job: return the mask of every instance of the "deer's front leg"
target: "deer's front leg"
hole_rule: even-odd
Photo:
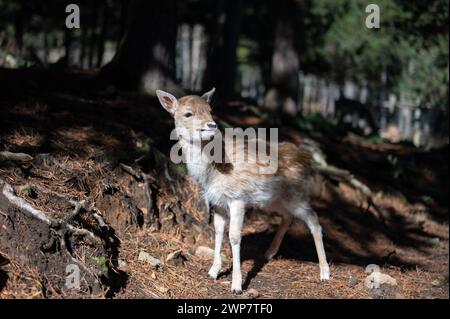
[[[222,215],[218,213],[214,213],[215,240],[214,261],[212,266],[209,271],[209,276],[213,279],[217,279],[217,278],[222,266],[221,251],[225,225],[225,219]]]
[[[238,293],[242,292],[242,278],[240,260],[240,254],[241,234],[243,223],[245,211],[245,206],[243,202],[239,201],[233,201],[229,204],[230,212],[230,218],[229,237],[232,249],[233,266],[232,271],[232,291]]]

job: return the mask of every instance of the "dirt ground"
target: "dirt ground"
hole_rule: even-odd
[[[244,294],[231,295],[231,254],[228,244],[223,249],[223,272],[216,282],[206,276],[212,260],[192,253],[199,246],[213,247],[211,219],[196,187],[182,168],[169,166],[164,160],[170,149],[171,120],[154,99],[127,95],[117,95],[96,84],[89,73],[36,75],[2,70],[0,76],[0,151],[23,152],[35,157],[31,164],[0,163],[0,180],[13,186],[16,194],[37,208],[56,218],[64,218],[73,208],[65,198],[95,202],[95,210],[86,209],[73,223],[79,227],[93,224],[91,213],[99,212],[108,226],[88,228],[102,239],[103,247],[92,246],[77,238],[68,238],[73,245],[67,255],[58,244],[48,251],[28,243],[41,240],[26,234],[35,230],[24,220],[9,222],[4,211],[0,219],[0,254],[10,262],[0,267],[0,298],[254,298],[247,291],[257,291],[257,298],[448,298],[449,235],[448,218],[448,148],[426,152],[407,144],[382,143],[351,134],[313,136],[327,157],[329,163],[348,170],[372,189],[375,203],[381,208],[381,214],[368,205],[365,196],[346,183],[328,179],[323,182],[321,196],[314,199],[313,205],[319,215],[324,233],[324,242],[331,269],[331,281],[320,282],[318,265],[312,237],[300,221],[292,225],[277,256],[268,262],[262,258],[280,221],[277,215],[251,211],[247,213],[242,248]],[[77,260],[104,288],[70,291],[59,288],[67,258]],[[234,126],[271,125],[264,118],[237,102],[219,110],[218,118]],[[364,284],[366,265],[375,263],[382,267],[382,271],[397,280],[397,286],[383,286],[379,289],[367,289]],[[148,185],[145,180],[121,169],[121,164],[138,167],[152,176],[152,206],[148,205],[145,189]],[[307,135],[291,124],[281,127],[282,139],[300,144]],[[106,257],[107,274],[99,275],[91,258],[100,254]],[[141,252],[146,252],[162,261],[165,265],[154,267],[138,259]],[[167,256],[176,251],[182,251],[176,262],[165,262]],[[48,278],[52,268],[59,281]],[[159,223],[152,223],[152,213]],[[147,153],[152,153],[152,160],[148,160]]]

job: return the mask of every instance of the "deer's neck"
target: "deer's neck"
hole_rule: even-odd
[[[216,171],[210,157],[202,152],[204,147],[204,143],[192,143],[181,138],[180,143],[183,153],[183,155],[185,158],[188,170],[191,175],[204,189],[208,184],[217,172]]]

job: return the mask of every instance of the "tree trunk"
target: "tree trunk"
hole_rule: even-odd
[[[23,48],[24,25],[25,21],[26,12],[28,12],[27,7],[26,8],[27,4],[23,2],[25,1],[20,1],[19,3],[21,8],[20,12],[17,14],[14,20],[14,30],[15,34],[14,34],[16,42],[17,47],[21,52]]]
[[[79,60],[79,66],[83,69],[84,69],[88,67],[86,60],[87,53],[87,49],[88,43],[87,45],[88,36],[88,32],[87,28],[81,28],[81,41],[80,46],[81,44],[81,50]]]
[[[145,91],[149,93],[159,88],[176,94],[181,92],[175,82],[174,66],[175,62],[175,52],[177,25],[176,16],[176,0],[166,0],[155,6],[152,2],[143,0],[131,0],[128,10],[127,26],[118,51],[112,61],[102,69],[103,75],[110,80],[120,89]]]
[[[215,85],[216,77],[217,79],[218,66],[216,62],[220,59],[221,40],[222,38],[225,13],[224,4],[224,0],[216,0],[216,9],[215,16],[211,25],[208,26],[208,37],[207,60],[206,69],[203,81],[203,87],[204,89]],[[217,91],[216,96],[217,98]]]
[[[183,24],[181,27],[181,48],[182,54],[181,52],[182,58],[182,84],[185,89],[191,90],[191,27],[187,24]]]
[[[94,67],[96,63],[95,60],[96,58],[97,44],[99,40],[98,34],[100,11],[100,5],[97,1],[94,5],[93,9],[93,13],[91,17],[90,26],[89,50],[88,61],[88,65],[89,69],[95,68]]]
[[[204,84],[205,88],[217,87],[216,99],[220,100],[230,99],[235,93],[235,86],[237,70],[237,50],[241,25],[242,7],[242,0],[229,0],[225,2],[218,0],[217,21],[215,28],[215,33],[212,34],[213,39],[210,43],[211,50],[208,61]]]
[[[127,9],[129,5],[129,0],[121,0],[120,5],[120,6],[119,29],[117,41],[116,50],[117,52],[119,50],[121,42],[121,40],[124,36],[126,31],[127,21]]]
[[[109,10],[108,3],[106,2],[102,4],[102,20],[99,38],[98,45],[96,66],[99,68],[102,66],[104,57],[105,49],[105,45],[107,38],[110,11]]]
[[[64,61],[66,65],[66,66],[70,67],[73,63],[73,43],[72,30],[67,28],[66,27],[64,34],[64,40],[65,54]]]
[[[199,91],[202,89],[201,86],[202,74],[204,70],[204,66],[206,62],[206,57],[204,54],[205,52],[203,43],[204,35],[204,27],[199,24],[195,24],[192,29],[192,37],[191,74],[191,90],[195,91]]]
[[[271,85],[266,95],[264,104],[269,109],[279,111],[290,115],[294,115],[298,112],[299,78],[300,62],[298,50],[298,44],[297,39],[299,36],[298,30],[300,30],[300,9],[295,0],[286,0],[279,3],[278,8],[279,10],[275,34],[271,68]]]

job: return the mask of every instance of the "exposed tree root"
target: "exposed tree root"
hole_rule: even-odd
[[[146,200],[146,206],[147,212],[146,223],[153,226],[157,229],[161,228],[158,221],[158,217],[156,213],[156,208],[154,199],[157,192],[156,179],[152,176],[143,172],[139,169],[138,171],[130,166],[120,163],[120,167],[127,173],[133,177],[138,181],[144,182],[144,188]]]
[[[378,217],[383,224],[386,224],[386,222],[383,211],[381,209],[373,200],[373,193],[369,187],[357,179],[348,171],[335,167],[331,165],[323,166],[318,165],[317,170],[321,174],[340,181],[345,181],[354,188],[360,191],[364,195],[366,196],[368,204],[367,210],[373,207],[377,213]]]
[[[98,242],[97,237],[91,232],[85,229],[81,229],[74,226],[68,223],[68,220],[57,219],[49,216],[44,212],[40,210],[33,207],[23,199],[19,197],[15,194],[14,190],[10,184],[4,183],[2,190],[2,193],[5,197],[10,203],[18,208],[23,212],[27,213],[37,219],[43,222],[52,228],[66,229],[72,234],[76,235],[85,236],[91,239],[94,243]],[[74,219],[71,217],[80,212],[81,208],[81,202],[76,207],[74,211],[70,216],[69,220]]]
[[[84,293],[111,296],[124,284],[124,274],[117,267],[118,248],[120,243],[115,234],[115,230],[105,221],[101,212],[88,200],[77,201],[69,196],[59,194],[36,185],[36,189],[40,189],[42,193],[54,195],[57,200],[73,205],[73,210],[69,210],[63,217],[54,217],[53,212],[46,212],[33,206],[24,199],[16,195],[14,188],[1,179],[0,184],[0,212],[6,219],[0,218],[0,225],[6,225],[5,232],[0,232],[3,242],[3,249],[12,253],[17,260],[31,260],[39,268],[44,284],[50,295],[63,295],[77,293],[65,286],[66,266],[71,263],[79,266],[83,274],[81,289]],[[5,223],[7,219],[11,222],[12,228]],[[22,242],[23,237],[30,241],[26,243]],[[21,240],[7,241],[11,238],[17,238]],[[72,223],[76,220],[78,226]],[[59,287],[55,290],[51,287]]]
[[[373,207],[377,214],[377,218],[386,226],[386,220],[383,212],[381,208],[374,202],[373,197],[373,193],[371,189],[366,185],[355,177],[351,172],[328,164],[324,154],[318,145],[315,141],[309,139],[305,139],[305,144],[307,149],[309,149],[312,154],[313,160],[316,165],[316,169],[319,174],[326,176],[335,180],[342,181],[346,182],[354,188],[360,191],[367,199],[368,204],[367,211],[372,207]]]
[[[0,151],[0,162],[5,161],[10,161],[22,163],[27,163],[32,161],[33,159],[33,157],[25,153],[15,153],[7,151]]]
[[[120,163],[120,167],[121,167],[123,171],[127,173],[133,177],[137,180],[139,181],[143,181],[143,178],[142,173],[139,173],[134,169],[130,166],[126,165],[122,163]]]

